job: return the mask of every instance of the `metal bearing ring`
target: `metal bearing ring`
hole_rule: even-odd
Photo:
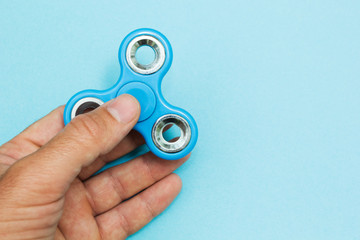
[[[178,115],[174,114],[169,114],[161,117],[157,120],[153,127],[152,132],[152,138],[155,145],[161,150],[168,153],[174,153],[179,152],[187,146],[190,141],[191,137],[191,129],[187,121],[182,117]],[[164,128],[171,124],[173,124],[180,128],[181,134],[178,140],[174,142],[169,142],[163,138],[163,132]]]
[[[104,103],[103,101],[97,98],[91,97],[85,97],[87,98],[80,99],[74,106],[71,112],[71,119],[75,118],[76,116],[84,113],[90,110],[90,111],[95,109]]]
[[[157,72],[163,65],[165,61],[165,50],[163,44],[159,40],[152,36],[148,35],[144,35],[134,38],[128,45],[126,51],[126,58],[127,62],[133,71],[138,72],[136,73],[148,75]],[[155,58],[153,62],[149,64],[145,65],[139,63],[136,58],[136,52],[140,47],[145,45],[151,47],[155,53]]]

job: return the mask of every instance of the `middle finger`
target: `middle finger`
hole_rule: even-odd
[[[158,157],[151,153],[147,153],[130,161],[124,163],[118,166],[111,168],[84,182],[85,188],[91,200],[92,207],[95,215],[105,212],[127,199],[148,187],[171,173],[186,161],[190,155],[178,160],[165,160]]]

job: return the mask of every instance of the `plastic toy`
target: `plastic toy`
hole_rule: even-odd
[[[119,79],[115,85],[109,89],[101,91],[97,90],[84,90],[74,95],[68,102],[65,108],[64,115],[64,121],[66,125],[76,116],[85,112],[96,108],[108,101],[120,95],[125,93],[133,95],[139,102],[141,106],[141,112],[139,120],[135,126],[134,129],[141,133],[145,139],[147,145],[154,154],[164,159],[171,160],[182,158],[192,151],[197,141],[198,133],[196,123],[191,115],[183,109],[170,105],[164,98],[161,91],[161,83],[163,78],[171,66],[173,56],[171,46],[169,42],[164,35],[157,31],[152,29],[138,29],[127,35],[120,45],[118,56],[121,69],[121,73]],[[155,57],[152,63],[144,65],[137,61],[135,54],[137,50],[143,46],[150,46],[154,51]],[[180,137],[174,142],[165,140],[163,133],[170,125],[175,125],[179,127],[180,131]]]

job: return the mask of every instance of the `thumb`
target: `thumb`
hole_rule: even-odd
[[[89,113],[77,116],[61,132],[45,145],[36,152],[24,158],[13,165],[7,172],[1,182],[11,182],[11,189],[17,190],[17,196],[21,190],[35,194],[39,193],[43,198],[43,194],[57,198],[62,197],[72,182],[80,172],[83,167],[93,162],[98,156],[106,153],[113,149],[128,133],[136,123],[140,114],[140,106],[136,99],[130,95],[124,94]]]

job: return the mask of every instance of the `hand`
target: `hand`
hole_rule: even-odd
[[[94,177],[90,177],[108,162],[116,159],[142,145],[144,141],[140,134],[131,130],[138,120],[140,109],[138,102],[131,95],[123,95],[89,113],[78,116],[64,128],[62,115],[63,107],[58,108],[7,143],[0,147],[0,240],[13,239],[124,239],[140,229],[166,208],[178,194],[181,188],[181,179],[173,171],[189,157],[175,161],[167,161],[148,153],[123,164],[109,169]]]

